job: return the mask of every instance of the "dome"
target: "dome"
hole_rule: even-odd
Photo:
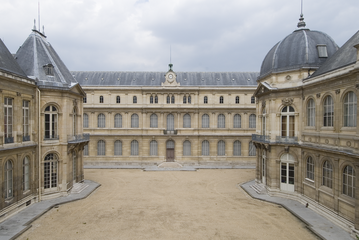
[[[302,21],[302,25],[298,24],[299,29],[296,30],[274,46],[267,54],[262,63],[259,79],[264,77],[271,73],[275,73],[301,69],[306,68],[316,69],[322,65],[326,60],[338,50],[337,44],[325,33],[318,31],[312,31],[305,27]]]

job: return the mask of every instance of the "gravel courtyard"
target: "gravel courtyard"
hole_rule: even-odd
[[[244,239],[248,240],[257,239],[292,239],[317,239],[310,231],[306,229],[305,225],[291,214],[279,206],[252,199],[237,184],[253,179],[254,169],[208,170],[199,170],[195,172],[173,171],[165,171],[145,172],[141,170],[109,169],[85,169],[85,178],[98,182],[103,185],[86,199],[60,206],[51,210],[34,222],[29,230],[20,236],[19,239],[37,240],[42,239],[174,239]]]

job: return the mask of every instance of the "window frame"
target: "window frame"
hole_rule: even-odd
[[[97,117],[97,119],[98,125],[97,123],[98,128],[105,128],[106,126],[106,118],[105,114],[101,113],[99,113]]]
[[[343,126],[346,127],[356,127],[357,125],[357,121],[356,123],[357,117],[357,99],[356,94],[352,91],[350,91],[345,94],[343,104]]]

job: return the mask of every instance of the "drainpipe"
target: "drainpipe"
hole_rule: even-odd
[[[38,200],[40,203],[41,199],[41,111],[40,107],[41,99],[41,93],[39,89],[37,88],[36,87],[38,94],[38,187]]]

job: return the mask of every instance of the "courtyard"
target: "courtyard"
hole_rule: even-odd
[[[31,228],[19,237],[19,239],[159,239],[303,239],[318,239],[305,226],[302,222],[280,206],[253,199],[240,188],[239,184],[253,179],[255,169],[226,169],[187,171],[144,171],[137,169],[85,169],[85,178],[99,183],[102,185],[86,199],[62,205],[51,210],[34,222]]]

